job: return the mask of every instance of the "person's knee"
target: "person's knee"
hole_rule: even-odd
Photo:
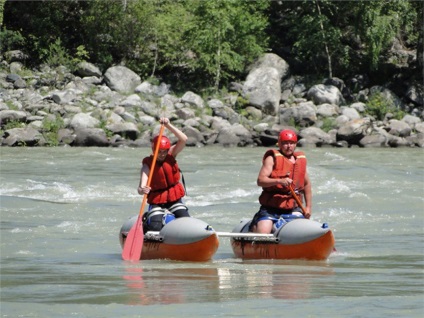
[[[181,203],[175,203],[169,210],[170,212],[175,215],[176,218],[185,217],[190,217],[187,206],[185,204]]]
[[[253,232],[260,233],[268,234],[272,232],[272,229],[273,221],[269,220],[262,220],[257,223],[255,227],[256,229],[257,230]]]
[[[162,228],[164,224],[163,223],[163,217],[165,214],[165,209],[157,206],[155,207],[154,207],[143,215],[143,230],[144,232],[153,231],[160,231]]]

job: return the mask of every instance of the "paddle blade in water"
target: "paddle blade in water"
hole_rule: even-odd
[[[143,246],[144,236],[142,222],[142,218],[139,216],[136,222],[133,226],[129,232],[125,242],[123,250],[122,255],[123,260],[135,261],[139,261],[140,259]]]

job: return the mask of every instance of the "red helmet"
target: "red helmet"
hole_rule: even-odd
[[[282,130],[279,135],[279,141],[288,141],[297,142],[297,136],[295,132],[291,130],[285,129],[287,130]]]
[[[159,146],[159,150],[166,150],[170,149],[171,145],[171,143],[169,139],[165,136],[161,136],[161,138]],[[152,142],[152,146],[153,150],[155,150],[158,142],[159,136],[155,136]]]

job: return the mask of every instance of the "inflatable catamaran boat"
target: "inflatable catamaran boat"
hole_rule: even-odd
[[[144,234],[144,239],[141,256],[141,259],[167,259],[171,260],[199,262],[211,260],[218,248],[219,244],[218,236],[211,226],[201,220],[191,217],[182,217],[165,224],[163,228],[159,231],[149,231]],[[134,216],[124,223],[120,230],[119,237],[121,246],[123,249],[128,233],[137,220],[137,216]]]
[[[302,218],[298,218],[285,223],[272,234],[260,234],[249,232],[249,227],[251,220],[243,220],[229,233],[218,233],[219,236],[229,236],[231,241],[231,246],[236,257],[244,259],[293,259],[326,260],[335,248],[335,240],[332,232],[326,223],[321,223],[307,219]]]

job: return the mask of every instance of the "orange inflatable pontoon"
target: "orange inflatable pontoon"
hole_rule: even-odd
[[[152,259],[165,259],[183,261],[203,262],[211,259],[217,250],[219,245],[219,241],[216,232],[206,223],[198,219],[191,217],[178,218],[168,223],[158,232],[145,232],[141,258],[145,260]],[[122,227],[119,235],[121,247],[125,245],[125,240],[131,228],[137,219],[137,215],[128,220]]]
[[[248,231],[251,220],[247,220],[241,221],[239,225],[234,228],[233,232],[227,233],[222,233],[218,232],[218,236],[231,236],[231,246],[236,257],[244,259],[293,259],[326,260],[335,249],[335,241],[333,233],[328,227],[326,223],[323,224],[315,221],[299,218],[288,222],[281,227],[273,234],[257,234]]]

